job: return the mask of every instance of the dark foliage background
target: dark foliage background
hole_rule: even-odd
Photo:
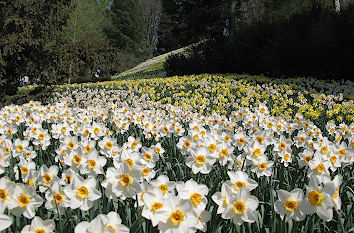
[[[165,65],[167,75],[174,75],[206,73],[236,73],[263,74],[274,77],[310,76],[326,79],[333,79],[350,78],[354,71],[354,25],[354,4],[350,5],[339,13],[320,4],[314,3],[303,11],[296,12],[290,16],[277,18],[269,17],[251,22],[245,22],[238,25],[237,31],[232,38],[226,37],[221,40],[210,40],[197,46],[192,47],[187,53],[187,55],[181,54],[170,56]]]

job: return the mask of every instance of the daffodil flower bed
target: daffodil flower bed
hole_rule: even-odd
[[[13,105],[0,109],[0,230],[7,232],[93,232],[97,233],[118,232],[308,232],[347,232],[353,230],[354,221],[353,214],[354,193],[352,183],[353,171],[354,131],[352,94],[346,83],[329,84],[306,79],[270,80],[260,77],[249,79],[236,76],[199,75],[146,80],[109,82],[83,85],[59,86],[51,104],[45,106],[35,101],[21,106]]]

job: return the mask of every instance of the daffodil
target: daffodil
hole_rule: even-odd
[[[89,209],[93,206],[94,201],[100,198],[101,198],[102,194],[96,189],[96,180],[94,177],[90,177],[86,179],[85,179],[78,175],[74,175],[73,179],[72,180],[69,185],[68,185],[63,189],[64,193],[70,200],[70,208],[74,209],[79,208],[84,211],[88,210]]]
[[[274,206],[275,211],[280,215],[281,219],[283,220],[285,216],[285,220],[287,223],[290,219],[294,219],[296,221],[301,221],[305,219],[306,215],[304,212],[303,202],[304,198],[304,194],[302,190],[300,189],[295,189],[290,192],[289,192],[285,190],[277,190],[277,195],[278,193],[279,200],[275,201]]]
[[[307,192],[306,197],[303,204],[304,206],[304,213],[309,214],[315,213],[322,219],[326,221],[332,220],[333,216],[333,210],[334,204],[332,198],[336,192],[336,188],[334,183],[330,179],[328,175],[318,176],[314,175],[310,177],[309,184],[307,188]]]
[[[192,230],[197,224],[198,222],[198,217],[191,207],[190,201],[181,199],[173,195],[170,195],[166,204],[166,212],[164,217],[167,218],[166,222],[158,222],[158,228],[161,233],[175,233],[196,232]]]
[[[16,183],[18,184],[15,184],[11,192],[10,198],[8,202],[8,208],[12,214],[16,216],[20,216],[22,215],[28,219],[32,219],[35,215],[35,209],[41,206],[43,202],[42,198],[37,194],[32,186],[26,186],[22,184]]]
[[[229,197],[229,203],[225,210],[222,214],[222,218],[227,219],[232,219],[233,222],[238,225],[242,225],[244,221],[245,222],[253,223],[256,219],[254,212],[257,208],[259,204],[258,200],[255,196],[251,196],[248,191],[244,188],[240,188],[240,190]]]
[[[54,220],[51,219],[43,220],[41,217],[35,216],[32,220],[30,225],[26,225],[21,231],[21,233],[54,233],[55,231],[55,224]]]

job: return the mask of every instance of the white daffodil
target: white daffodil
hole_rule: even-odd
[[[248,160],[254,162],[254,163],[258,163],[260,159],[264,156],[264,153],[266,148],[264,144],[261,144],[257,141],[252,141],[254,142],[247,147],[245,147],[246,157]]]
[[[339,194],[340,185],[342,184],[343,177],[340,175],[336,175],[333,180],[332,180],[335,186],[336,190],[333,196],[332,197],[335,209],[338,210],[342,209],[341,208],[342,203]]]
[[[39,191],[42,192],[44,192],[54,184],[54,183],[59,182],[59,178],[57,176],[59,170],[58,166],[54,165],[50,166],[49,169],[46,165],[42,165],[40,169],[40,183],[43,184],[39,187]]]
[[[310,177],[309,185],[308,185],[306,197],[303,204],[304,206],[304,212],[307,214],[311,214],[316,213],[322,219],[326,221],[330,221],[333,217],[333,209],[334,204],[332,198],[335,193],[336,189],[335,185],[330,179],[328,175],[318,176],[314,175]]]
[[[85,161],[86,159],[86,165],[83,164],[83,165],[80,170],[81,175],[82,174],[85,174],[89,176],[93,176],[95,177],[99,174],[104,174],[104,172],[103,168],[105,165],[107,161],[107,159],[103,156],[98,156],[97,150],[87,155]]]
[[[168,211],[166,208],[166,202],[168,201],[159,189],[155,187],[151,190],[145,193],[144,194],[143,200],[145,204],[143,209],[142,212],[142,216],[147,219],[151,220],[152,224],[154,227],[160,223],[158,222],[164,222],[165,224],[168,218]]]
[[[174,193],[175,188],[176,186],[176,182],[172,181],[169,180],[168,176],[164,175],[160,175],[157,179],[151,181],[150,183],[153,187],[157,187],[162,193],[163,194],[170,193]]]
[[[46,200],[45,207],[46,209],[50,209],[54,211],[56,214],[59,210],[59,214],[65,213],[64,212],[64,207],[70,207],[71,203],[70,201],[64,193],[63,189],[60,185],[59,182],[57,182],[52,185],[51,189],[48,189],[45,194]]]
[[[310,160],[308,164],[309,164],[308,177],[310,177],[314,175],[320,176],[323,175],[327,175],[331,174],[329,172],[330,163],[329,161],[324,159],[320,154],[316,152],[313,158],[313,159]]]
[[[129,228],[122,224],[121,225],[122,221],[118,214],[114,212],[111,212],[106,215],[102,214],[97,215],[91,222],[84,221],[79,223],[75,228],[74,232],[77,233],[92,233],[90,232],[99,233],[129,233]]]
[[[271,167],[273,166],[274,162],[270,161],[267,160],[266,156],[260,156],[259,160],[257,161],[253,161],[253,165],[251,167],[251,171],[256,173],[257,177],[266,176],[271,176],[272,174],[272,169]]]
[[[195,180],[191,179],[182,184],[182,182],[177,184],[176,187],[178,193],[178,197],[182,199],[190,200],[191,203],[193,208],[197,214],[199,216],[204,209],[205,211],[205,208],[207,204],[207,199],[206,197],[209,191],[208,187],[207,186],[203,184],[198,184]]]
[[[295,189],[290,192],[289,192],[285,190],[277,190],[278,195],[279,199],[274,204],[274,209],[280,216],[283,220],[285,215],[285,220],[287,223],[290,219],[294,219],[296,221],[301,221],[305,219],[306,215],[303,211],[303,205],[304,194],[302,190],[300,189]]]
[[[32,219],[35,215],[35,208],[39,207],[42,205],[43,201],[42,199],[35,191],[32,186],[26,186],[22,184],[15,184],[9,201],[8,202],[8,208],[10,212],[16,216],[20,216],[22,215],[28,219]]]
[[[221,187],[221,192],[217,192],[212,195],[212,200],[218,205],[217,214],[221,214],[221,213],[225,212],[226,208],[229,206],[230,196],[234,194],[233,193],[232,188],[224,183],[223,183]]]
[[[11,226],[13,222],[12,223],[12,218],[6,215],[0,213],[0,231],[1,231],[5,230]]]
[[[71,183],[64,188],[64,192],[66,196],[70,199],[70,207],[73,209],[79,208],[84,211],[88,210],[89,209],[93,206],[93,202],[98,199],[101,198],[102,194],[96,189],[96,180],[94,177],[90,177],[85,180],[81,176],[77,175],[75,175],[72,180]]]
[[[116,142],[116,139],[114,139],[110,137],[105,136],[102,140],[98,142],[98,146],[100,147],[100,153],[110,158],[114,157],[114,152],[118,150],[118,146]]]
[[[217,145],[218,150],[217,152],[218,156],[217,159],[222,166],[226,165],[228,162],[232,162],[233,160],[232,156],[234,149],[234,147],[229,145],[228,143],[224,142],[219,142]]]
[[[240,188],[240,190],[229,197],[229,204],[226,208],[224,212],[222,214],[222,218],[227,219],[232,219],[232,220],[235,224],[240,225],[244,222],[248,222],[251,223],[255,222],[256,218],[255,217],[254,212],[257,208],[259,204],[259,203],[258,199],[254,196],[250,196],[249,192],[244,188]]]
[[[159,221],[158,228],[161,233],[177,233],[196,232],[192,230],[198,224],[198,217],[193,210],[189,200],[180,199],[172,194],[171,194],[168,199],[166,203],[166,211],[164,218],[168,218],[166,222]]]
[[[191,153],[191,151],[195,146],[196,143],[194,142],[192,137],[190,136],[185,136],[180,138],[178,143],[176,145],[177,147],[183,155],[187,155]]]
[[[44,220],[41,218],[37,216],[35,216],[32,220],[30,225],[26,225],[21,231],[21,233],[54,233],[55,231],[55,224],[54,220],[50,219]]]
[[[300,168],[305,167],[307,167],[309,163],[312,159],[314,154],[313,150],[309,149],[305,149],[304,151],[298,154],[299,158],[298,159],[298,163],[300,167]]]
[[[196,226],[194,227],[197,229],[203,232],[206,232],[207,230],[207,222],[209,222],[211,218],[211,213],[205,210],[203,210],[199,216],[198,218],[198,222]]]
[[[205,147],[201,147],[196,150],[193,150],[189,156],[187,157],[185,162],[187,166],[191,168],[194,174],[200,173],[204,174],[208,174],[211,170],[213,165],[216,161],[216,159],[215,154],[210,152],[210,149],[209,149]],[[212,145],[214,144],[209,144]]]
[[[0,213],[3,213],[7,207],[8,205],[8,201],[10,200],[12,192],[12,189],[14,185],[14,183],[10,181],[10,179],[6,176],[1,178],[0,179]]]
[[[132,197],[141,191],[140,182],[142,181],[142,177],[139,170],[129,167],[127,163],[121,163],[118,169],[112,167],[107,169],[106,175],[106,179],[101,184],[105,189],[105,193],[107,197],[112,198],[115,196],[120,198],[124,200],[124,199]]]
[[[227,173],[230,179],[231,180],[226,181],[224,184],[230,187],[234,192],[238,192],[240,188],[244,188],[250,191],[254,190],[258,185],[258,183],[252,179],[249,178],[248,174],[242,171],[232,172],[233,171],[228,171]]]

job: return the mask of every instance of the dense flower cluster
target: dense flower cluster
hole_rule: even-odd
[[[80,219],[80,214],[72,221],[75,232],[129,232],[130,222],[121,216],[125,213],[120,203],[133,202],[139,217],[146,219],[161,232],[185,232],[208,231],[208,222],[219,215],[226,221],[230,219],[236,226],[257,221],[259,206],[275,212],[286,221],[304,221],[307,215],[317,214],[320,219],[330,221],[334,218],[333,211],[339,212],[342,208],[340,191],[344,176],[352,167],[354,160],[354,123],[340,123],[332,121],[318,125],[306,118],[306,113],[283,114],[278,116],[271,113],[277,106],[273,97],[282,98],[280,88],[272,94],[270,87],[239,87],[255,95],[240,98],[242,102],[254,100],[252,105],[245,106],[239,105],[227,115],[215,113],[201,114],[197,108],[189,108],[184,105],[152,101],[150,94],[139,95],[126,81],[124,89],[70,89],[72,100],[66,97],[65,91],[57,95],[56,101],[68,100],[44,106],[34,101],[21,106],[7,106],[0,110],[0,231],[12,226],[14,218],[24,218],[27,224],[22,224],[22,232],[50,232],[63,227],[63,221],[68,213],[90,212],[90,217]],[[275,180],[296,170],[299,174],[304,174],[300,183],[285,181],[275,186]],[[344,99],[326,99],[314,95],[312,102],[321,106],[315,99],[322,98],[324,105],[334,106]],[[213,175],[219,176],[218,181],[201,182],[201,178]],[[272,197],[278,197],[272,203],[265,199],[265,192],[275,192]],[[173,94],[176,102],[190,98],[190,94],[183,95]],[[219,98],[233,98],[226,95],[208,99],[217,105]],[[53,218],[44,220],[43,209],[52,214]],[[222,108],[238,103],[236,99],[225,103]],[[259,189],[264,183],[272,186],[266,191]],[[167,175],[166,168],[173,171],[175,176]],[[215,92],[230,91],[221,87]],[[203,104],[204,97],[194,100]],[[350,102],[341,104],[345,106],[353,107]],[[264,94],[256,94],[262,90],[269,90]],[[307,103],[305,97],[299,109]],[[271,203],[272,207],[266,207],[266,202]],[[289,86],[288,95],[293,95]],[[266,99],[272,102],[259,102]],[[84,102],[88,95],[92,97]]]

